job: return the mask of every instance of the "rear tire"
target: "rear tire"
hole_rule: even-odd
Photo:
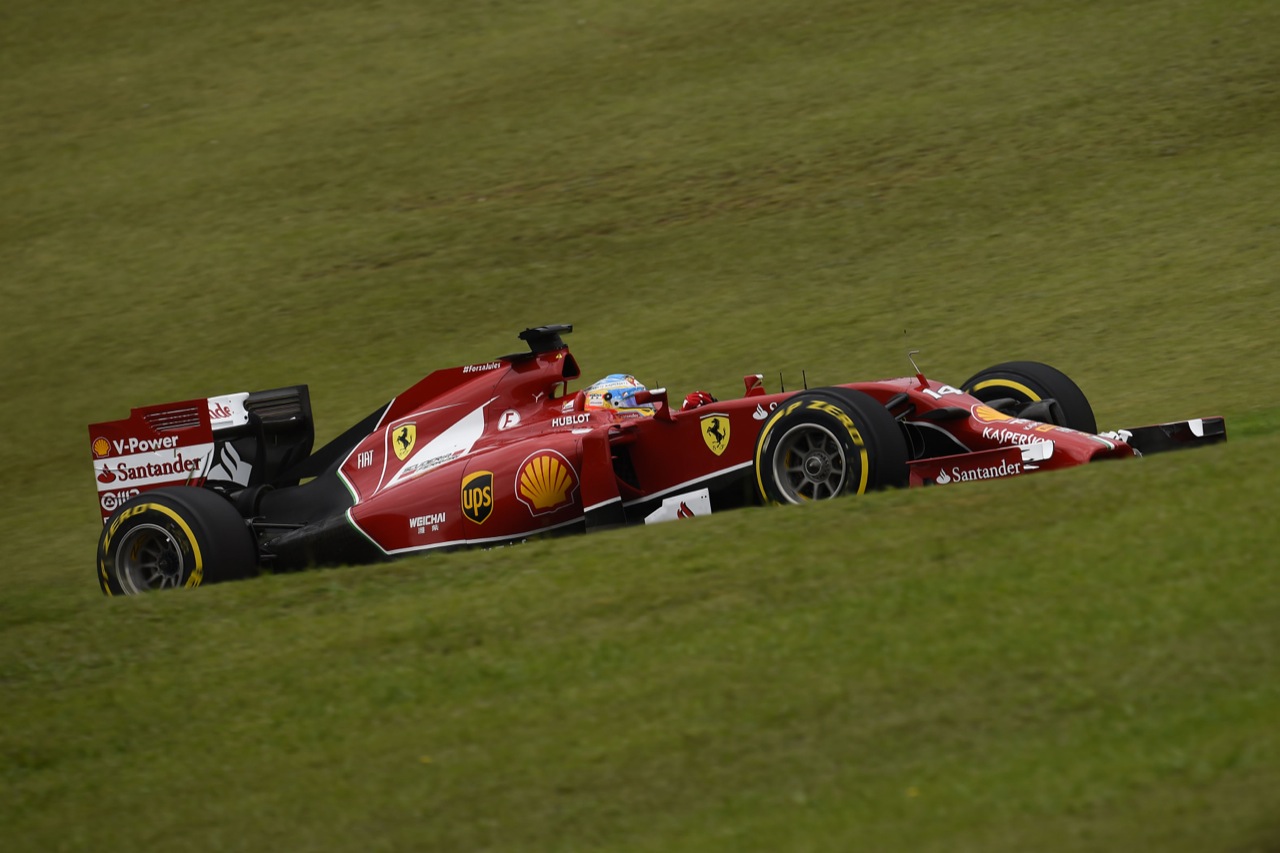
[[[799,394],[779,406],[763,426],[756,443],[755,468],[758,495],[767,503],[799,504],[888,487],[904,487],[908,484],[907,450],[904,438],[893,416],[873,398],[863,393],[833,386]]]
[[[1097,433],[1096,419],[1087,398],[1078,386],[1062,372],[1046,364],[1029,361],[1015,361],[995,365],[977,373],[961,386],[966,393],[985,402],[1013,399],[1017,404],[1010,409],[1000,408],[1007,414],[1051,423],[1088,433]]]
[[[166,487],[145,492],[124,503],[110,518],[100,534],[97,551],[98,579],[105,595],[133,595],[166,588],[192,588],[206,584],[251,576],[256,571],[257,553],[255,542],[244,520],[230,502],[213,491],[195,487]]]

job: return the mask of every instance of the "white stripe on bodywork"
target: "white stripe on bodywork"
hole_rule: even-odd
[[[613,497],[584,508],[584,512],[588,514],[607,506],[617,503],[621,503],[621,497]]]
[[[495,398],[491,398],[438,435],[412,455],[386,485],[390,487],[422,475],[442,465],[468,454],[482,435],[485,427],[484,410]]]
[[[719,478],[739,470],[753,466],[754,462],[750,461],[723,469],[710,474],[683,482],[666,489],[623,503],[626,508],[639,504],[647,503],[683,490],[687,490],[698,484]]]

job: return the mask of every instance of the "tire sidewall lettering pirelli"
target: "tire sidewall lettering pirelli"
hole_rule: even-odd
[[[823,400],[813,400],[808,403],[806,409],[825,413],[835,418],[846,430],[854,444],[861,451],[865,451],[865,444],[859,431],[850,416],[836,405]]]
[[[767,453],[772,452],[771,441],[775,428],[778,423],[798,412],[807,412],[833,420],[848,434],[853,450],[858,454],[861,470],[860,481],[854,489],[859,495],[865,491],[869,465],[866,443],[854,420],[836,403],[824,399],[804,398],[777,407],[762,428],[756,443],[755,466],[758,494],[765,495],[766,491],[762,476],[762,464]]]
[[[123,537],[130,530],[144,523],[153,524],[164,529],[178,546],[183,565],[183,571],[186,576],[183,582],[183,587],[192,588],[200,586],[204,575],[204,561],[195,535],[187,521],[172,508],[155,502],[142,502],[124,508],[109,521],[99,544],[98,555],[99,577],[103,589],[109,596],[121,592],[120,583],[111,570],[111,566],[117,558],[117,551]]]
[[[865,449],[865,444],[860,432],[848,414],[834,404],[823,400],[800,400],[783,407],[778,407],[766,423],[762,430],[759,446],[763,447],[767,442],[767,437],[777,422],[803,406],[807,410],[822,412],[833,417],[844,426],[855,446],[861,449]],[[758,452],[756,462],[760,462]]]

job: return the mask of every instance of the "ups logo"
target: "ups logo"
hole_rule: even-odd
[[[464,517],[477,524],[483,524],[491,514],[493,507],[493,474],[489,471],[477,471],[466,476],[463,480],[461,486],[461,506]]]

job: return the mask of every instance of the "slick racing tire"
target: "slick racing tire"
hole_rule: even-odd
[[[872,397],[860,392],[834,387],[804,392],[779,405],[762,427],[756,443],[755,466],[757,493],[767,503],[798,504],[889,487],[904,487],[908,484],[907,449],[903,435],[892,415]]]
[[[193,587],[252,575],[256,568],[256,546],[250,531],[233,505],[219,494],[199,487],[166,487],[145,492],[127,501],[111,516],[100,535],[97,552],[98,579],[105,595],[132,595],[160,589]]]
[[[985,402],[1014,401],[1013,406],[997,406],[1006,414],[1068,427],[1082,432],[1097,433],[1096,420],[1087,398],[1077,385],[1062,372],[1046,364],[1029,361],[1015,361],[995,365],[976,374],[960,386],[965,392]]]

